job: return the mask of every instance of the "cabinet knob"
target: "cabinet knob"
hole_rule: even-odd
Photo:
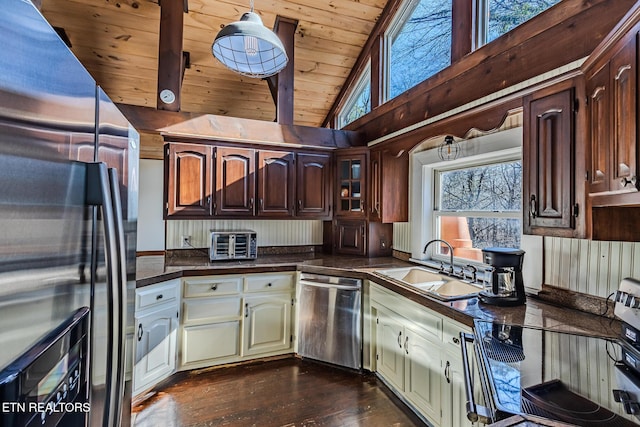
[[[217,289],[217,284],[215,284],[211,286],[211,290],[214,291],[218,290]]]
[[[163,298],[163,294],[159,294],[156,296],[156,300],[161,300]]]
[[[636,187],[637,182],[637,178],[638,177],[634,176],[628,179],[626,177],[620,179],[620,182],[623,187],[627,187],[627,185],[632,184],[633,187]]]
[[[453,337],[452,341],[457,345],[461,344],[460,343],[460,339],[456,337]]]
[[[270,282],[266,285],[269,287],[273,286],[272,285],[272,283]]]

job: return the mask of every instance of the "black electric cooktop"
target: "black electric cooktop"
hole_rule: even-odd
[[[498,419],[514,414],[531,414],[583,426],[640,426],[640,403],[640,374],[629,367],[638,353],[623,341],[613,339],[578,335],[477,320],[475,324],[475,349],[479,352],[481,367],[480,372],[485,382],[485,398]]]

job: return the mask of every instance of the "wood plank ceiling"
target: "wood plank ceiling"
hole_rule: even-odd
[[[158,49],[160,17],[160,6],[154,0],[43,0],[41,11],[53,26],[63,28],[71,41],[72,50],[114,102],[156,108]],[[255,0],[255,10],[268,28],[273,28],[276,15],[299,20],[295,36],[294,85],[294,125],[320,126],[350,72],[387,0]],[[275,106],[266,81],[242,77],[226,69],[211,55],[211,44],[218,31],[226,24],[238,20],[243,13],[249,10],[249,0],[188,0],[188,13],[184,15],[183,49],[190,53],[191,67],[185,71],[182,88],[181,111],[213,114],[269,121],[275,120]]]

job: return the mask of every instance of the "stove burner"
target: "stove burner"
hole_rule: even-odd
[[[580,426],[607,427],[625,427],[638,426],[634,423],[586,398],[569,390],[560,380],[554,380],[537,385],[522,390],[522,405],[527,407],[529,413],[558,420]]]

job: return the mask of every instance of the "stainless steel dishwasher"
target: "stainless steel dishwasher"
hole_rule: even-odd
[[[300,280],[299,311],[299,331],[298,354],[305,357],[355,369],[362,369],[362,317],[361,313],[362,281],[358,279],[302,273]]]

